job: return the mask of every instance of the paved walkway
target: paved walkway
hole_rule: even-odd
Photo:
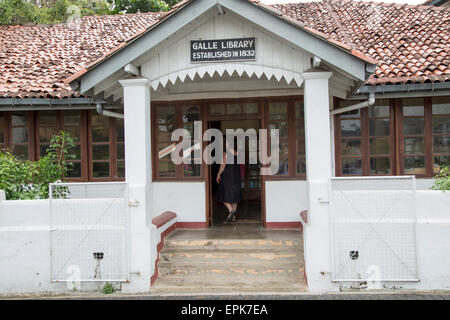
[[[442,292],[379,292],[375,293],[363,292],[341,293],[314,294],[308,293],[284,293],[276,294],[272,293],[266,294],[207,294],[190,295],[188,294],[170,295],[141,294],[133,295],[129,295],[117,293],[108,295],[87,293],[83,294],[57,295],[30,295],[12,296],[0,295],[0,299],[38,299],[51,300],[55,299],[70,300],[74,299],[77,300],[450,300],[450,291]]]

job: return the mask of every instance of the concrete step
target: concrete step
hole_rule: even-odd
[[[194,282],[207,279],[209,282],[222,281],[233,281],[236,277],[251,281],[257,281],[275,278],[288,280],[303,279],[304,275],[304,267],[298,264],[280,265],[246,265],[229,263],[223,264],[212,264],[182,265],[175,265],[168,263],[161,263],[158,267],[158,275],[162,278],[178,278],[188,280]]]
[[[293,251],[302,249],[301,239],[275,239],[277,240],[269,239],[186,239],[180,239],[180,240],[168,238],[164,244],[164,250],[168,249],[187,250],[203,249],[204,250],[226,250],[230,249],[253,250],[276,250],[274,251],[282,250],[286,251],[291,250]]]
[[[151,289],[150,293],[171,293],[203,293],[246,292],[255,292],[259,293],[276,292],[306,292],[306,287],[303,280],[297,281],[282,281],[278,279],[254,282],[250,282],[243,279],[236,279],[226,282],[212,282],[199,279],[197,282],[193,283],[189,281],[184,281],[174,278],[168,279],[159,279]]]
[[[243,263],[261,263],[265,264],[272,263],[282,264],[289,263],[297,263],[303,265],[303,252],[300,250],[279,250],[275,251],[271,250],[245,250],[239,249],[217,250],[193,249],[189,250],[169,249],[165,249],[160,254],[160,262],[169,262],[173,264],[184,264],[213,263],[225,263],[228,261]]]

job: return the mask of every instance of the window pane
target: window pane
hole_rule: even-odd
[[[303,140],[297,140],[297,155],[304,155],[306,154],[305,147],[305,141]]]
[[[184,164],[184,176],[196,177],[201,176],[201,165],[199,164]]]
[[[161,177],[174,177],[175,175],[175,165],[171,160],[159,159],[158,164],[158,175]]]
[[[288,141],[284,140],[281,140],[279,146],[280,147],[279,154],[279,169],[277,174],[280,175],[286,175],[290,172],[288,170],[289,164],[289,159],[288,155],[289,155],[288,145]]]
[[[425,166],[425,157],[421,156],[416,156],[412,157],[405,157],[404,162],[404,170],[406,174],[424,174],[426,173]]]
[[[343,140],[341,141],[341,145],[342,155],[345,156],[361,156],[362,152],[361,151],[361,140],[357,139],[352,140],[346,139],[348,140]]]
[[[55,111],[39,111],[39,122],[40,126],[57,126],[57,115]]]
[[[47,153],[47,152],[49,145],[47,144],[40,144],[39,147],[40,157],[44,157]]]
[[[12,120],[12,126],[27,126],[28,114],[25,110],[24,112],[13,112],[11,118],[12,116],[11,122]]]
[[[450,136],[445,137],[435,136],[433,139],[434,153],[450,153]]]
[[[227,113],[228,115],[241,114],[241,104],[227,104],[226,107]]]
[[[244,103],[242,106],[242,110],[244,114],[257,114],[258,112],[258,107],[257,103]]]
[[[299,120],[296,120],[296,133],[297,137],[303,137],[305,136],[304,121],[303,119]]]
[[[73,162],[73,164],[68,171],[67,176],[67,177],[72,178],[81,177],[81,163],[79,162]]]
[[[417,138],[405,138],[404,141],[404,150],[405,154],[421,154],[425,152],[425,145],[424,140],[421,136]]]
[[[3,115],[1,113],[0,116],[0,144],[3,144],[4,142],[4,136],[5,124],[5,120]]]
[[[116,119],[116,140],[119,142],[124,142],[124,120],[122,119]]]
[[[121,161],[120,161],[118,162],[117,163],[117,176],[121,178],[125,177],[125,162]]]
[[[340,117],[343,119],[347,119],[360,118],[361,114],[360,113],[360,109],[356,109],[356,110],[349,111],[344,113],[341,113]],[[346,104],[348,105],[352,104],[350,103]],[[345,104],[344,106],[346,106]]]
[[[67,126],[80,126],[81,122],[81,116],[80,111],[64,111],[64,125]]]
[[[424,114],[424,99],[422,98],[415,98],[411,99],[403,99],[403,115],[406,116],[423,116]]]
[[[125,159],[125,155],[124,144],[117,144],[117,159],[122,160],[120,159]]]
[[[225,113],[225,105],[223,104],[212,104],[214,105],[210,105],[210,114],[213,115],[224,115]]]
[[[39,130],[39,141],[42,142],[50,142],[50,141],[54,135],[55,136],[57,133],[57,128],[55,127],[40,127]],[[18,129],[17,127],[16,129]]]
[[[175,108],[173,107],[158,107],[157,112],[157,120],[158,124],[167,123],[172,123],[174,122],[175,114]]]
[[[386,154],[390,154],[390,142],[389,138],[371,138],[370,141],[370,154],[373,155]]]
[[[345,175],[361,175],[362,173],[362,162],[360,158],[346,158],[342,159],[342,174]]]
[[[109,145],[93,145],[92,148],[92,159],[95,160],[109,160]]]
[[[433,117],[432,121],[433,133],[438,134],[450,134],[450,116],[433,116]]]
[[[109,127],[109,117],[103,116],[96,114],[93,113],[91,116],[91,126]]]
[[[94,162],[93,165],[93,175],[95,178],[99,178],[110,177],[109,164],[108,162]]]
[[[288,125],[287,121],[279,121],[275,122],[270,122],[269,125],[269,129],[274,130],[272,129],[276,129],[279,130],[279,134],[280,138],[284,137],[288,137]]]
[[[28,142],[28,129],[26,128],[12,128],[12,142],[15,143],[24,143]]]
[[[171,153],[169,153],[165,154],[162,158],[160,158],[159,153],[160,151],[165,150],[170,150],[166,148],[172,145],[165,143],[158,145],[158,175],[162,177],[174,177],[175,175],[175,164],[172,162],[171,157]]]
[[[383,105],[377,105],[370,107],[369,108],[369,117],[373,118],[380,117],[388,117],[390,116],[389,103],[388,101],[378,101],[375,103],[380,104],[385,104]]]
[[[442,155],[438,156],[435,156],[434,159],[434,173],[436,174],[440,172],[441,168],[445,167],[450,165],[450,155]]]
[[[404,121],[404,134],[409,135],[422,135],[424,132],[424,119],[422,118],[405,118]]]
[[[304,158],[298,158],[297,161],[297,174],[306,174],[306,159]]]
[[[287,102],[278,102],[276,103],[269,103],[269,119],[274,120],[283,119],[287,119]]]
[[[295,110],[296,118],[303,118],[304,116],[304,103],[303,101],[299,101],[295,103]]]
[[[69,150],[70,154],[75,156],[76,157],[72,160],[80,160],[81,158],[81,147],[78,143],[78,145],[76,145]]]
[[[12,150],[13,154],[17,156],[18,159],[23,160],[27,160],[29,159],[28,146],[29,145],[13,145]]]
[[[90,130],[92,130],[92,142],[108,142],[109,140],[109,127],[94,127]]]
[[[342,120],[340,121],[341,125],[341,136],[344,137],[357,137],[361,136],[361,124],[360,120]]]
[[[391,170],[390,169],[390,159],[387,157],[378,157],[374,158],[370,158],[370,173],[373,174],[390,174]]]
[[[433,115],[446,114],[450,114],[450,97],[433,97],[432,100],[432,111]]]
[[[195,137],[194,136],[194,123],[185,123],[183,126],[183,128],[187,130],[189,133],[191,138]]]
[[[80,141],[80,127],[67,127],[63,130],[70,134],[74,139],[75,137],[75,141]]]
[[[182,109],[183,115],[183,122],[188,122],[199,121],[200,119],[200,110],[198,106],[190,106],[188,107],[183,107],[183,111]]]
[[[158,127],[158,141],[161,142],[167,142],[171,141],[171,137],[172,133],[175,129],[175,127],[172,123],[169,123],[165,124],[159,124]]]
[[[390,120],[388,119],[371,119],[369,122],[369,127],[370,135],[373,136],[386,136],[390,134]]]

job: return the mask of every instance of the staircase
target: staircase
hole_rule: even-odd
[[[176,231],[165,240],[158,265],[158,279],[152,288],[150,292],[161,293],[190,293],[213,292],[294,292],[305,291],[303,251],[301,232],[297,230],[268,230],[264,229],[239,231],[227,230],[181,230]]]

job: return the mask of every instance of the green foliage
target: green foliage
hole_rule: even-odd
[[[440,173],[434,177],[435,179],[434,183],[431,189],[436,190],[449,191],[450,189],[450,166],[446,166],[442,168],[441,167]]]
[[[41,199],[45,199],[49,197],[49,184],[63,179],[72,165],[73,164],[69,161],[75,157],[70,152],[75,145],[74,140],[67,132],[60,131],[58,135],[54,136],[51,141],[51,145],[47,150],[47,154],[36,161],[27,161],[23,162],[19,160],[12,154],[8,151],[0,151],[0,190],[4,190],[8,200]]]
[[[102,289],[102,293],[105,294],[110,294],[114,293],[115,290],[114,289],[112,284],[108,282],[106,282]]]
[[[114,0],[114,5],[113,13],[133,13],[142,12],[140,13],[149,12],[155,12],[166,11],[170,8],[164,1],[160,0]]]
[[[65,23],[75,16],[102,15],[122,13],[154,12],[166,11],[181,0],[79,0],[0,0],[0,24],[5,25],[11,25],[31,23],[45,24],[46,23]]]

